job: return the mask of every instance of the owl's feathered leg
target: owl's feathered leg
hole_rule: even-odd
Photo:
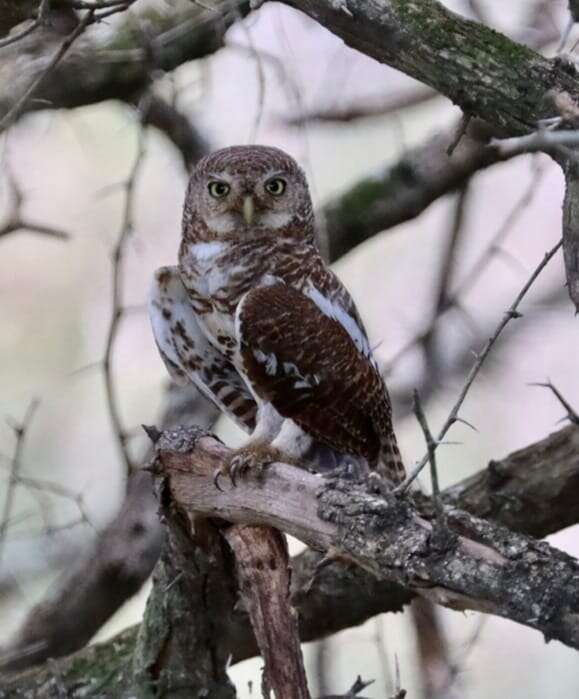
[[[260,475],[268,465],[277,461],[298,465],[302,462],[302,458],[309,450],[314,439],[305,432],[291,419],[284,419],[268,404],[280,419],[280,423],[269,422],[277,425],[277,433],[274,437],[271,428],[268,434],[269,439],[264,437],[261,429],[257,435],[257,428],[247,444],[235,452],[230,462],[230,475],[234,485],[236,477],[250,470]]]
[[[234,451],[229,460],[218,469],[214,475],[214,482],[219,489],[219,480],[221,476],[228,476],[235,487],[237,477],[251,470],[259,476],[266,466],[273,462],[283,460],[285,456],[272,444],[282,428],[284,420],[270,403],[263,402],[259,405],[256,426],[247,443]]]

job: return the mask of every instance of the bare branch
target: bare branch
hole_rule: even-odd
[[[504,329],[510,321],[521,317],[518,307],[525,296],[545,267],[563,245],[561,240],[552,249],[547,252],[524,285],[513,302],[504,314],[494,332],[485,345],[472,366],[457,399],[437,436],[435,447],[442,441],[450,428],[456,421],[463,403],[474,381],[483,365],[485,360]],[[428,462],[428,452],[410,473],[403,485],[399,487],[401,492],[406,491]]]
[[[500,461],[492,461],[487,468],[445,491],[442,498],[448,506],[465,509],[479,517],[485,517],[532,536],[542,537],[579,522],[579,501],[575,495],[579,486],[579,428],[571,425],[539,442],[517,452]],[[29,633],[21,635],[22,643],[2,653],[3,669],[18,669],[39,662],[46,657],[57,657],[80,647],[79,633],[93,634],[99,626],[98,619],[86,615],[89,599],[97,609],[109,600],[111,590],[127,589],[122,581],[138,577],[134,561],[152,548],[146,545],[147,537],[157,530],[154,504],[149,481],[144,481],[144,493],[130,491],[118,520],[111,524],[96,551],[92,550],[71,570],[69,584],[65,584],[54,600],[34,610],[27,624]],[[319,572],[310,586],[312,578],[322,555],[308,549],[292,561],[292,600],[299,613],[301,641],[310,641],[358,624],[380,613],[398,611],[412,599],[412,593],[398,585],[377,578],[355,567],[333,563]],[[233,662],[254,656],[258,651],[246,617],[235,617],[228,626]],[[133,628],[114,640],[115,645],[131,653],[137,631]],[[82,650],[81,656],[96,654],[109,658],[110,650],[106,644]],[[183,406],[172,415],[172,425],[184,419]],[[98,573],[87,578],[88,560]],[[140,471],[132,478],[146,478],[148,473]],[[75,665],[75,655],[63,663]],[[109,605],[107,615],[115,607]]]
[[[124,257],[126,244],[134,231],[134,194],[135,186],[145,152],[145,129],[141,126],[138,133],[137,142],[137,151],[128,176],[123,186],[125,199],[118,238],[112,254],[112,268],[111,317],[106,340],[104,357],[102,361],[107,404],[115,437],[122,457],[127,477],[133,471],[133,464],[127,446],[127,436],[123,428],[118,397],[112,370],[112,364],[113,352],[123,314],[122,294]]]
[[[310,699],[299,638],[297,619],[290,604],[290,578],[287,545],[281,533],[275,529],[262,527],[233,526],[229,528],[224,535],[235,555],[238,588],[249,615],[265,665],[262,683],[262,695],[268,698],[273,690],[276,699]]]
[[[30,85],[0,120],[0,131],[4,130],[16,121],[25,108],[27,103],[36,92],[47,77],[64,57],[76,40],[94,20],[95,16],[95,10],[89,10],[71,33],[65,39],[48,63],[46,67],[33,81]]]
[[[575,99],[579,94],[577,80],[562,67],[483,24],[468,20],[450,11],[436,0],[407,3],[394,0],[382,0],[380,11],[363,0],[344,0],[343,4],[330,0],[285,0],[288,4],[301,10],[341,38],[350,46],[375,59],[403,72],[446,96],[466,113],[484,120],[494,129],[501,130],[509,135],[520,135],[532,131],[541,120],[552,116],[552,106],[544,99],[549,90],[566,91]],[[439,59],[444,49],[444,61]]]
[[[408,503],[393,496],[382,499],[366,494],[359,485],[339,480],[329,481],[286,464],[273,464],[263,480],[248,478],[223,493],[213,486],[213,473],[230,451],[213,439],[198,436],[198,431],[181,428],[164,434],[158,445],[158,463],[165,487],[165,494],[178,509],[241,524],[272,526],[293,535],[318,550],[332,550],[380,578],[405,585],[421,596],[454,609],[472,609],[509,618],[531,627],[572,647],[579,647],[579,633],[577,623],[579,566],[574,559],[550,547],[458,510],[447,510],[447,529],[435,531]],[[284,492],[284,498],[277,497],[278,492]]]
[[[22,422],[21,423],[12,425],[16,440],[14,455],[12,459],[9,478],[0,523],[0,564],[1,562],[8,529],[11,523],[15,499],[16,489],[20,479],[20,473],[22,466],[22,454],[27,434],[32,420],[38,406],[38,401],[33,401],[30,405]]]
[[[216,12],[209,12],[192,4],[183,11],[157,15],[149,17],[147,39],[150,47],[143,47],[141,37],[135,33],[133,21],[123,20],[109,33],[95,35],[93,31],[75,37],[74,43],[66,48],[64,56],[60,56],[61,46],[50,60],[46,56],[46,41],[38,41],[35,33],[12,46],[2,49],[2,76],[10,75],[10,79],[0,81],[0,123],[3,128],[17,116],[33,110],[57,108],[71,108],[111,99],[133,102],[151,81],[151,55],[155,60],[155,68],[169,72],[186,61],[204,57],[217,51],[223,44],[223,34],[239,15],[244,16],[248,13],[248,0],[215,0]],[[104,13],[121,11],[123,6],[115,5],[103,10],[99,16],[92,5],[84,19],[89,24],[88,15],[93,13],[95,21],[102,18]],[[83,32],[78,24],[73,32]],[[22,95],[16,105],[14,95]],[[33,89],[35,99],[28,99]]]
[[[160,553],[163,535],[157,512],[158,503],[153,493],[151,474],[143,470],[135,470],[129,479],[124,500],[117,514],[78,558],[68,562],[56,586],[47,598],[34,607],[8,649],[0,653],[0,670],[18,670],[43,661],[69,654],[81,648],[118,609],[129,598],[135,594],[150,575]],[[210,428],[217,416],[217,411],[193,386],[170,390],[162,424],[168,427],[184,422],[197,423]]]
[[[21,213],[24,201],[24,196],[21,189],[9,169],[7,168],[7,182],[10,189],[10,195],[12,200],[10,210],[6,222],[0,228],[0,238],[18,232],[22,232],[26,231],[42,235],[60,240],[68,240],[70,236],[65,232],[47,225],[33,222]]]
[[[575,410],[558,389],[549,381],[547,382],[530,384],[531,386],[544,387],[551,391],[556,398],[566,411],[566,415],[564,419],[568,420],[575,425],[579,425],[579,416]]]

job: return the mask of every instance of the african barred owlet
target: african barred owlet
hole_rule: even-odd
[[[339,460],[343,454],[378,471],[393,483],[399,483],[405,474],[392,426],[389,395],[376,363],[356,307],[346,289],[322,259],[315,243],[313,210],[305,175],[294,160],[281,150],[262,146],[236,146],[215,152],[201,160],[192,175],[186,195],[178,265],[157,270],[150,300],[150,313],[154,335],[162,357],[173,379],[181,384],[192,382],[250,435],[222,470],[232,478],[249,468],[260,468],[276,460],[307,464],[314,454],[329,453]]]

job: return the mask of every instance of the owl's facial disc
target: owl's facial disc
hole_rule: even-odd
[[[238,232],[242,230],[252,231],[257,230],[269,230],[274,231],[287,225],[293,218],[295,195],[288,184],[287,176],[281,172],[270,172],[263,174],[221,172],[219,176],[210,174],[205,183],[202,212],[209,228],[219,235]]]

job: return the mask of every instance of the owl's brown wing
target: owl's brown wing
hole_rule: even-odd
[[[149,298],[149,313],[155,340],[162,358],[172,378],[179,384],[194,383],[204,395],[214,402],[221,411],[227,414],[245,431],[253,431],[257,406],[244,381],[228,358],[210,343],[198,323],[176,267],[163,267],[156,271]]]
[[[340,452],[362,456],[375,465],[388,446],[395,441],[392,429],[389,399],[383,380],[369,356],[357,347],[352,335],[339,320],[322,311],[319,304],[301,292],[281,282],[251,290],[242,300],[237,315],[238,336],[246,379],[259,397],[270,402],[282,416],[293,419],[302,429],[319,441]],[[362,327],[358,331],[365,337]]]

